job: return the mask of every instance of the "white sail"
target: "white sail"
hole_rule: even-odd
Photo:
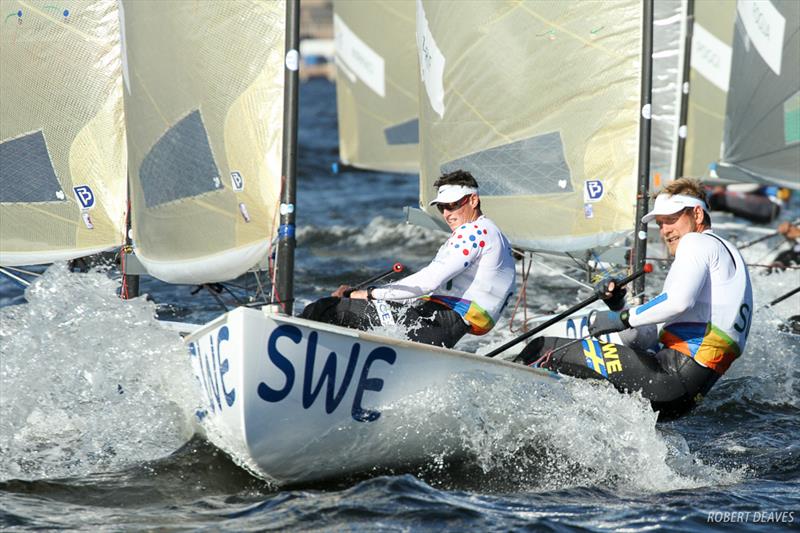
[[[683,167],[683,175],[702,179],[711,177],[713,169],[721,154],[727,94],[730,80],[731,48],[736,10],[736,2],[728,0],[705,0],[701,2],[695,2],[695,19],[692,39],[689,102],[685,159]]]
[[[675,174],[674,167],[675,161],[676,141],[678,137],[680,106],[683,44],[686,17],[685,8],[685,0],[661,0],[654,3],[653,42],[652,110],[652,124],[650,154],[651,189],[658,189]]]
[[[421,204],[431,215],[436,209],[426,206],[435,192],[432,184],[441,173],[461,168],[472,172],[480,184],[483,211],[501,227],[515,245],[531,249],[569,251],[609,244],[634,228],[634,218],[641,89],[642,3],[637,0],[598,2],[558,1],[478,1],[474,2],[421,0],[417,4],[417,34],[422,82],[420,88]]]
[[[274,229],[281,179],[281,157],[284,45],[284,2],[205,2],[124,0],[124,44],[127,60],[125,86],[135,253],[150,274],[171,283],[200,283],[232,279],[247,271],[265,257]]]
[[[0,25],[0,199],[0,265],[13,266],[39,264],[85,256],[120,246],[124,241],[126,182],[126,149],[122,95],[122,73],[120,55],[118,5],[116,0],[76,0],[56,6],[41,2],[1,0],[0,11],[4,19]]]
[[[720,178],[736,182],[765,184],[800,189],[800,3],[795,0],[769,0],[761,2],[742,0],[737,3],[737,16],[733,42],[730,81],[725,113],[724,148],[716,171]]]
[[[334,24],[337,70],[337,102],[340,158],[342,162],[359,168],[412,173],[419,172],[418,121],[417,98],[418,73],[415,34],[415,0],[374,0],[367,2],[360,0],[335,0],[334,5]]]

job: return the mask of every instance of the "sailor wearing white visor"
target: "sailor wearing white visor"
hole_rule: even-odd
[[[610,363],[602,357],[608,353],[599,341],[584,341],[584,347],[555,356],[543,366],[568,374],[588,377],[575,369],[580,365],[584,374],[591,359],[588,352],[593,342],[602,355],[593,369],[611,382],[620,390],[640,390],[664,420],[680,416],[694,407],[710,389],[716,381],[744,351],[751,324],[753,308],[752,289],[746,264],[735,246],[713,233],[702,186],[697,180],[682,178],[671,183],[657,196],[652,210],[641,219],[645,222],[655,221],[671,255],[675,257],[660,294],[645,304],[624,311],[624,291],[609,283],[602,294],[612,310],[596,312],[590,320],[589,332],[596,336],[619,331],[624,345],[618,346],[619,358]],[[559,344],[545,338],[527,351],[538,353]]]
[[[388,284],[357,291],[344,284],[328,298],[317,300],[305,308],[301,317],[359,329],[369,329],[379,324],[371,300],[386,302],[392,308],[394,317],[404,326],[410,339],[422,343],[451,347],[465,334],[483,335],[493,328],[514,291],[515,283],[515,265],[509,241],[495,224],[482,213],[477,181],[468,171],[458,170],[441,176],[436,182],[437,196],[429,205],[435,205],[452,231],[429,265],[406,277]]]

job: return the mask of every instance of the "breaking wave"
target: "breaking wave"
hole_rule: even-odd
[[[79,476],[118,469],[170,454],[191,437],[196,394],[185,349],[178,334],[162,329],[155,320],[155,304],[142,297],[126,301],[119,299],[116,293],[118,283],[102,272],[70,273],[65,264],[54,264],[28,288],[25,295],[28,303],[0,309],[0,479],[39,479]]]

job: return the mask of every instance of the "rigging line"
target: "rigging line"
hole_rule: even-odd
[[[9,266],[8,267],[4,267],[5,269],[20,273],[37,277],[41,277],[43,275],[42,274],[17,267],[13,267]]]
[[[583,287],[593,291],[595,289],[590,285],[585,283],[577,280],[569,276],[557,269],[552,267],[541,261],[537,261],[537,264],[544,267],[560,276],[561,276]]]
[[[0,273],[15,281],[25,287],[31,286],[31,283],[23,278],[12,273],[7,270],[6,268],[0,267]]]
[[[528,254],[522,254],[523,268],[522,288],[517,298],[509,323],[509,331],[513,333],[515,332],[513,325],[514,320],[521,302],[523,306],[523,321],[521,327],[522,331],[527,331],[526,328],[528,322],[527,313],[527,282],[533,262],[528,258],[528,266],[526,270],[525,265],[525,261]]]

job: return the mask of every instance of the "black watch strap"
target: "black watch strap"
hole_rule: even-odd
[[[377,287],[373,286],[370,286],[366,288],[367,294],[367,299],[371,301],[375,299],[373,295],[373,290]]]
[[[625,310],[620,313],[620,319],[625,327],[627,328],[631,328],[629,321],[629,318],[630,314],[628,310]]]

